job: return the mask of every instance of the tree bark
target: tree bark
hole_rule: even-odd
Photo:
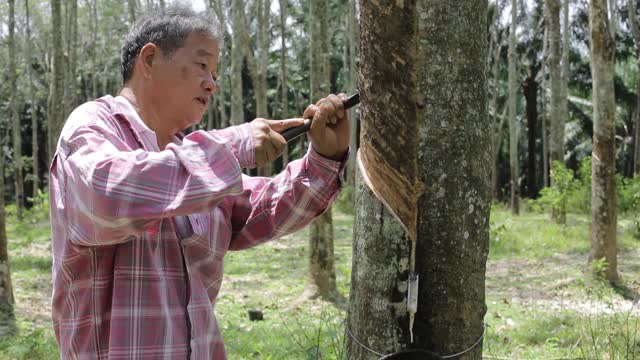
[[[309,283],[304,293],[296,302],[300,302],[306,299],[312,299],[320,297],[341,304],[345,301],[338,291],[335,282],[335,276],[332,215],[331,207],[320,216],[312,222],[310,234],[310,266]],[[328,12],[327,3],[321,0],[310,0],[310,36],[311,40],[309,53],[310,59],[310,97],[313,102],[327,95],[329,86],[328,59],[325,54],[328,54],[327,30]]]
[[[66,68],[66,73],[64,77],[65,82],[64,87],[64,98],[63,115],[65,116],[71,113],[72,109],[77,105],[76,96],[77,92],[76,79],[77,47],[77,0],[66,0]]]
[[[511,212],[514,216],[519,214],[519,200],[520,196],[519,185],[519,172],[518,149],[518,131],[516,119],[516,99],[517,95],[516,74],[516,44],[517,0],[511,0],[511,24],[509,40],[508,57],[508,69],[509,92],[508,96],[509,116],[509,131],[510,135],[509,142],[510,166]]]
[[[542,77],[541,92],[542,97],[541,106],[542,149],[543,177],[543,187],[550,187],[549,170],[549,146],[547,122],[548,116],[547,117],[548,109],[547,82],[546,77],[548,65],[547,66],[548,58],[548,28],[545,28],[543,43],[543,58],[541,64]]]
[[[136,17],[136,0],[129,0],[127,1],[128,5],[128,13],[130,25],[132,25],[135,23]]]
[[[640,175],[640,78],[638,76],[636,94],[636,108],[634,114],[634,141],[633,172],[634,176]],[[636,48],[637,66],[638,72],[640,75],[640,27],[638,23],[637,12],[637,5],[635,0],[628,0],[627,6],[628,10],[629,26],[631,30]]]
[[[288,86],[287,65],[286,29],[286,21],[288,13],[287,0],[279,0],[280,10],[280,20],[281,42],[281,66],[280,71],[281,81],[281,105],[282,111],[281,118],[289,118]],[[283,168],[285,168],[289,161],[289,157],[288,146],[286,146],[283,153]]]
[[[232,27],[233,33],[232,40],[231,63],[231,72],[233,81],[230,82],[231,86],[231,124],[236,125],[244,123],[243,89],[242,72],[244,57],[244,37],[242,33],[247,30],[244,27],[244,19],[243,15],[244,9],[244,2],[240,0],[232,0]]]
[[[636,106],[635,116],[634,123],[635,134],[634,151],[633,176],[640,176],[640,78],[639,76],[637,85]],[[638,56],[637,65],[638,72],[640,75],[640,47],[637,52],[637,58]],[[640,45],[640,41],[638,44]]]
[[[564,0],[562,5],[563,15],[562,40],[561,77],[561,91],[560,114],[561,122],[564,126],[569,122],[568,101],[569,73],[569,56],[570,42],[569,13],[568,9],[570,0]],[[564,136],[564,130],[563,132],[563,138]]]
[[[25,0],[26,28],[26,46],[27,44],[26,52],[29,87],[30,109],[31,113],[32,147],[32,191],[34,198],[37,196],[39,188],[39,158],[38,154],[39,150],[38,135],[38,123],[36,99],[33,78],[32,60],[33,58],[32,44],[29,11],[29,1]]]
[[[14,302],[9,258],[8,253],[8,241],[6,233],[6,220],[4,194],[5,184],[4,178],[5,160],[7,149],[5,137],[1,128],[0,131],[0,159],[0,337],[13,334],[15,333],[15,325]]]
[[[356,62],[358,54],[358,49],[359,29],[356,12],[356,0],[347,0],[348,9],[347,18],[348,61],[348,88],[349,94],[355,93],[358,89],[357,78],[358,71]],[[352,107],[348,112],[351,123],[351,134],[350,143],[351,149],[347,172],[347,183],[353,186],[355,185],[356,163],[356,152],[358,145],[358,125],[359,123],[356,109]]]
[[[9,10],[9,36],[8,40],[9,56],[9,87],[10,91],[9,100],[9,104],[12,129],[13,146],[14,188],[16,199],[16,212],[18,219],[22,219],[24,207],[24,184],[23,173],[22,150],[22,142],[20,122],[17,110],[17,81],[16,58],[15,31],[15,0],[8,0]]]
[[[51,0],[51,4],[52,12],[51,11],[52,51],[53,57],[50,93],[49,120],[48,140],[49,146],[49,160],[52,160],[56,148],[57,142],[64,120],[62,110],[64,86],[64,67],[62,39],[61,0]]]
[[[271,43],[271,33],[269,29],[270,17],[270,0],[257,0],[257,18],[258,22],[257,43],[256,75],[254,78],[254,85],[256,101],[256,117],[265,118],[269,118],[267,103],[267,78],[269,55],[269,47]],[[273,172],[273,163],[268,163],[258,169],[260,176],[271,176]]]
[[[527,195],[531,198],[537,197],[538,191],[536,183],[537,183],[536,170],[536,148],[537,112],[537,101],[538,85],[536,78],[538,69],[533,65],[529,67],[528,74],[523,84],[523,91],[526,101],[528,147],[527,176]]]
[[[560,62],[560,25],[559,16],[560,6],[558,0],[545,0],[548,18],[547,21],[549,31],[550,43],[549,61],[548,65],[551,84],[551,130],[550,153],[550,162],[557,161],[564,162],[564,127],[563,118],[561,113],[562,105],[562,88]]]
[[[491,137],[492,141],[492,170],[491,174],[492,194],[493,200],[498,201],[500,191],[498,177],[498,156],[500,152],[500,148],[502,135],[502,131],[506,117],[506,113],[507,105],[503,106],[503,112],[501,117],[498,113],[498,98],[500,86],[499,71],[500,56],[502,45],[498,35],[497,29],[501,14],[499,10],[494,19],[492,19],[492,35],[491,40],[492,46],[489,47],[490,52],[487,58],[487,63],[492,63],[492,102],[493,120],[491,121],[492,127]],[[497,5],[496,9],[501,10]]]
[[[380,359],[353,339],[381,354],[387,354],[410,347],[448,355],[470,348],[483,332],[483,319],[485,312],[485,271],[488,241],[490,199],[491,140],[486,101],[487,2],[462,0],[420,0],[416,2],[361,3],[361,63],[360,72],[362,130],[358,164],[370,175],[387,177],[392,180],[402,177],[405,186],[391,189],[385,182],[378,182],[378,193],[390,190],[415,194],[416,214],[415,239],[409,223],[400,223],[365,184],[360,170],[356,183],[356,218],[354,226],[353,260],[348,329],[347,359]],[[410,317],[407,311],[407,288],[412,265],[419,276],[418,301],[411,342]],[[482,347],[481,343],[461,358],[481,359]],[[371,155],[381,162],[362,161]],[[394,198],[385,198],[386,203],[398,205]],[[383,174],[371,171],[380,167],[387,169]],[[393,77],[388,74],[407,74]]]
[[[593,101],[593,125],[594,129],[592,162],[592,206],[591,210],[592,220],[592,232],[591,251],[589,255],[589,263],[599,259],[605,259],[608,264],[604,275],[608,281],[614,283],[618,281],[617,264],[616,229],[617,224],[616,205],[615,170],[615,128],[614,123],[615,105],[613,80],[615,45],[608,19],[606,0],[590,0],[590,10],[589,14],[591,42],[591,69],[593,81],[592,97]]]
[[[224,80],[227,71],[228,57],[229,59],[227,45],[220,47],[220,54],[218,64],[218,74],[217,91],[215,96],[217,99],[218,109],[220,116],[220,122],[219,127],[224,128],[230,126],[229,119],[225,106],[226,102],[227,90],[225,87]],[[211,0],[209,6],[216,14],[217,17],[225,35],[225,39],[230,37],[227,31],[227,22],[224,10],[220,1]],[[233,83],[238,79],[234,78]]]
[[[98,21],[97,0],[91,0],[92,26],[93,42],[93,46],[91,47],[92,75],[91,73],[92,81],[92,99],[96,99],[99,95],[98,94],[98,67],[97,63],[98,37]]]

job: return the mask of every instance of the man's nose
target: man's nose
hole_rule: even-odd
[[[212,95],[216,91],[217,87],[216,81],[210,73],[205,79],[203,85],[203,86],[209,95]]]

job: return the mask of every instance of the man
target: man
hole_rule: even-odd
[[[216,87],[218,51],[222,38],[217,23],[206,15],[178,6],[140,19],[124,42],[122,57],[124,87],[118,97],[106,96],[78,107],[69,117],[61,133],[50,172],[51,217],[53,237],[53,323],[62,359],[225,359],[225,352],[213,309],[222,280],[223,260],[226,251],[244,249],[305,227],[331,204],[340,190],[349,140],[348,118],[343,108],[344,95],[332,95],[305,109],[304,117],[313,117],[309,150],[303,159],[290,163],[286,170],[273,179],[242,176],[241,169],[262,165],[276,159],[287,144],[279,132],[302,123],[303,119],[275,120],[257,119],[249,123],[217,131],[197,131],[185,136],[180,131],[199,122]]]

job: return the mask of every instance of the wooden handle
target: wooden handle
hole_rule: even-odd
[[[312,118],[308,119],[305,119],[304,124],[300,126],[296,127],[290,128],[282,132],[282,136],[286,139],[287,142],[290,142],[301,135],[307,132],[310,128],[312,123]],[[347,110],[356,105],[360,102],[359,93],[355,93],[348,98],[344,103],[344,109]]]

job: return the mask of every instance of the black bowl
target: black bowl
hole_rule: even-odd
[[[384,356],[379,360],[442,360],[441,356],[435,353],[426,350],[416,349],[411,349],[409,350],[405,350]]]

